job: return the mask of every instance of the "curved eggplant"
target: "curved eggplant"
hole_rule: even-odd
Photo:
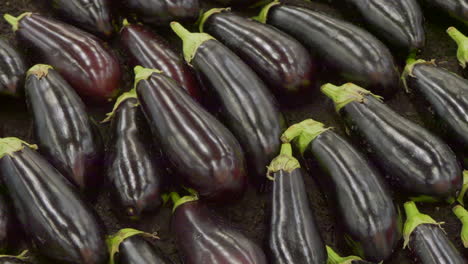
[[[163,173],[154,157],[154,150],[151,145],[152,139],[149,134],[149,128],[141,109],[137,106],[138,102],[136,98],[126,98],[127,92],[116,101],[120,103],[114,111],[111,128],[111,138],[109,142],[106,157],[107,170],[106,175],[111,184],[111,194],[117,202],[116,211],[122,213],[131,218],[137,218],[144,212],[153,211],[161,206],[162,202],[161,195],[161,188]]]
[[[70,21],[80,27],[86,30],[105,37],[110,37],[113,32],[111,9],[111,4],[110,0],[53,0],[52,5],[58,15]]]
[[[412,253],[421,264],[443,264],[447,263],[454,264],[464,264],[466,262],[447,237],[445,233],[437,222],[428,215],[420,213],[414,202],[406,202],[404,206],[407,217],[404,228],[404,234],[405,240],[404,247],[409,246],[409,248]]]
[[[85,106],[79,97],[69,84],[51,66],[38,64],[32,67],[28,72],[25,88],[25,92],[29,110],[33,117],[34,133],[39,145],[39,150],[61,173],[82,190],[90,191],[98,186],[102,179],[101,174],[101,169],[104,153],[104,148],[101,136],[87,114]]]
[[[451,16],[459,20],[464,23],[468,23],[468,1],[466,0],[423,0],[428,3],[438,10],[440,10],[444,11],[450,15]]]
[[[327,264],[372,264],[374,263],[363,260],[360,257],[356,256],[340,257],[331,247],[327,246],[326,249],[327,249],[328,259]]]
[[[161,264],[166,264],[170,262],[165,261],[163,257],[155,250],[153,245],[146,241],[143,237],[139,236],[133,236],[126,239],[120,244],[119,255],[119,264],[138,264],[142,263]]]
[[[198,17],[200,10],[200,5],[199,0],[124,0],[123,2],[138,19],[147,24],[151,24],[157,26],[168,26],[171,21],[178,20],[186,22],[194,22]]]
[[[155,70],[145,69],[138,66],[135,69],[136,77],[135,86],[142,109],[149,123],[153,136],[154,141],[159,145],[170,161],[174,169],[186,185],[197,190],[202,198],[215,202],[219,202],[236,200],[243,194],[246,184],[245,162],[241,147],[232,134],[218,121],[187,94],[182,89],[175,81]]]
[[[241,144],[247,158],[248,166],[259,185],[265,182],[266,165],[278,154],[280,146],[280,137],[283,126],[283,120],[275,100],[264,84],[248,66],[238,57],[226,47],[206,33],[190,33],[177,22],[172,22],[171,26],[184,42],[184,53],[186,61],[194,67],[198,73],[206,79],[209,86],[216,97],[224,123],[233,133]]]
[[[22,91],[22,87],[26,71],[26,66],[21,55],[17,52],[13,46],[9,44],[6,40],[0,39],[0,93],[16,95]]]
[[[317,62],[321,61],[327,69],[337,73],[343,80],[356,83],[374,92],[387,96],[394,94],[399,88],[399,75],[392,55],[385,45],[365,30],[346,22],[306,8],[286,5],[275,1],[264,7],[258,19],[263,22],[274,26],[297,39],[317,58]]]
[[[272,204],[271,216],[268,243],[271,254],[270,259],[270,263],[281,264],[299,263],[322,264],[327,263],[327,256],[324,242],[321,237],[312,211],[308,199],[304,181],[306,175],[305,171],[301,169],[299,161],[292,156],[292,149],[289,143],[282,144],[280,155],[273,160],[268,168],[268,178],[273,181]]]
[[[406,86],[421,95],[429,104],[438,117],[447,128],[449,132],[446,137],[455,151],[460,153],[460,159],[468,161],[468,80],[465,79],[447,70],[437,66],[432,62],[427,62],[423,60],[414,61],[409,60],[403,76]]]
[[[355,7],[374,31],[378,35],[397,48],[408,51],[410,53],[419,51],[424,47],[425,43],[424,18],[420,7],[416,0],[401,0],[397,1],[377,0],[364,1],[358,0],[345,0]]]
[[[82,97],[95,101],[104,101],[116,95],[118,91],[121,74],[119,63],[115,55],[102,42],[92,35],[70,25],[33,13],[25,13],[16,18],[9,15],[5,15],[5,19],[13,26],[13,30],[20,42],[30,47],[42,62],[52,65],[78,93]]]
[[[285,94],[303,92],[315,86],[316,78],[316,69],[307,50],[297,41],[291,37],[271,26],[263,24],[237,15],[220,8],[207,11],[203,16],[200,25],[200,32],[204,31],[214,37],[233,51],[256,72],[269,87],[279,94]]]
[[[6,187],[14,206],[16,215],[25,233],[40,253],[54,260],[74,264],[104,264],[107,259],[107,252],[102,231],[93,212],[81,198],[74,188],[59,172],[34,150],[35,145],[30,145],[16,138],[0,138],[0,171],[3,183]]]
[[[176,194],[171,192],[171,197],[174,203],[173,215],[171,221],[171,229],[175,237],[177,246],[182,256],[183,263],[192,264],[205,264],[208,262],[211,264],[266,264],[267,262],[265,255],[260,247],[255,243],[221,219],[211,213],[207,206],[203,202],[199,201],[196,195],[190,196],[186,196],[181,198]]]
[[[430,196],[436,198],[441,198],[455,196],[462,186],[462,170],[453,151],[441,140],[422,127],[403,117],[384,104],[379,97],[356,85],[349,83],[339,87],[329,84],[322,86],[322,92],[334,101],[337,111],[343,115],[350,132],[362,140],[368,150],[383,170],[401,187],[407,192],[413,194]]]
[[[4,252],[7,248],[9,240],[9,236],[13,233],[10,230],[11,225],[11,220],[10,211],[3,196],[0,196],[0,252]]]
[[[363,155],[346,140],[319,122],[309,119],[288,128],[282,136],[283,142],[290,142],[297,139],[299,149],[308,162],[316,159],[319,165],[328,177],[318,179],[321,184],[335,201],[340,220],[348,236],[355,242],[360,244],[364,258],[370,260],[378,262],[387,259],[392,253],[401,236],[398,223],[398,215],[386,185],[382,177],[378,172],[366,159]]]
[[[120,42],[129,56],[131,64],[135,66],[139,65],[148,68],[161,70],[166,75],[178,82],[191,96],[199,101],[201,96],[198,81],[189,67],[184,61],[182,57],[174,51],[164,39],[151,31],[145,26],[137,24],[130,24],[125,19],[124,25],[120,33]]]

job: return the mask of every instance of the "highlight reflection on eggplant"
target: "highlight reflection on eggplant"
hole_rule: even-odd
[[[16,95],[23,91],[22,87],[24,80],[25,74],[27,69],[24,61],[22,57],[16,50],[13,46],[9,44],[6,40],[0,39],[0,94],[7,94]]]

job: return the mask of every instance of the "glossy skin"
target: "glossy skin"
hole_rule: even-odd
[[[402,0],[398,1],[376,0],[367,1],[357,0],[346,0],[357,9],[366,21],[373,29],[374,32],[398,49],[403,49],[409,52],[421,50],[425,46],[424,18],[419,5],[416,0]]]
[[[355,241],[362,245],[365,259],[377,262],[387,259],[392,253],[401,236],[398,226],[398,216],[394,204],[381,175],[366,159],[361,153],[346,140],[331,130],[328,130],[319,135],[315,140],[311,142],[304,153],[304,157],[308,159],[315,159],[326,174],[319,179],[322,185],[326,185],[329,189],[329,195],[334,198],[336,203],[335,207],[340,216],[339,221],[344,227],[348,235]]]
[[[425,129],[398,114],[383,103],[370,96],[366,96],[363,103],[353,102],[346,105],[341,111],[345,116],[351,132],[360,137],[371,155],[380,166],[395,182],[399,186],[411,194],[424,195],[435,197],[447,197],[454,196],[461,189],[462,181],[462,171],[454,153],[445,143]]]
[[[170,264],[166,260],[165,262],[164,257],[160,256],[153,246],[143,238],[140,236],[133,236],[126,239],[120,244],[119,249],[119,264],[143,264],[141,263],[150,264]]]
[[[219,219],[212,215],[206,205],[199,201],[193,201],[180,205],[175,211],[171,221],[172,231],[175,236],[177,245],[182,257],[184,264],[266,264],[267,260],[261,248],[241,233]]]
[[[48,74],[39,79],[34,73],[28,76],[25,87],[25,92],[29,111],[33,118],[34,133],[41,153],[66,177],[83,191],[93,191],[102,180],[101,170],[104,152],[104,148],[101,136],[87,114],[86,107],[73,89],[60,75],[56,70],[49,69]]]
[[[58,15],[59,15],[70,21],[80,27],[86,30],[105,37],[109,37],[113,32],[111,9],[111,4],[110,0],[53,0],[52,6],[56,9]]]
[[[24,261],[16,258],[4,257],[2,258],[0,258],[0,264],[28,264],[31,262]]]
[[[307,176],[302,169],[296,169],[291,172],[281,170],[273,174],[275,181],[273,182],[272,205],[272,212],[270,224],[269,239],[269,247],[271,254],[270,259],[270,263],[281,264],[299,263],[322,264],[327,262],[327,255],[324,243],[317,228],[315,219],[309,203],[303,177]]]
[[[466,0],[426,0],[424,1],[430,4],[434,7],[439,8],[451,15],[451,16],[456,18],[463,22],[467,22],[468,20],[468,1]]]
[[[258,181],[265,181],[266,168],[271,160],[278,154],[280,146],[280,140],[283,124],[282,116],[273,97],[264,84],[244,62],[226,47],[216,40],[208,40],[199,47],[192,62],[195,69],[206,79],[209,86],[216,97],[216,102],[220,107],[221,113],[224,123],[233,133],[242,145],[253,177]]]
[[[243,153],[241,147],[234,137],[224,126],[205,110],[177,85],[175,81],[162,74],[153,74],[149,79],[140,81],[137,86],[138,97],[153,134],[154,141],[161,146],[162,150],[167,156],[176,172],[182,179],[184,184],[195,189],[203,199],[215,202],[232,201],[237,199],[242,195],[246,185],[246,177]]]
[[[409,248],[422,264],[464,264],[466,262],[447,237],[444,231],[439,227],[435,225],[423,224],[415,228],[411,236]]]
[[[259,75],[269,88],[275,92],[281,94],[293,93],[303,91],[314,86],[316,69],[307,50],[297,41],[284,33],[275,28],[244,17],[239,16],[230,12],[222,12],[210,16],[204,23],[204,32],[208,33],[221,42],[234,52]]]
[[[133,66],[140,65],[146,68],[161,70],[166,75],[177,81],[193,98],[200,100],[200,89],[197,80],[189,66],[185,62],[181,54],[176,53],[163,38],[155,34],[147,28],[138,24],[130,24],[122,28],[120,35],[120,42],[129,56]]]
[[[115,208],[117,212],[125,214],[129,217],[140,216],[141,212],[152,211],[160,207],[162,203],[161,196],[161,185],[163,174],[155,157],[154,150],[151,145],[152,138],[149,134],[149,129],[143,114],[140,108],[135,105],[139,102],[134,97],[121,102],[112,119],[112,135],[109,144],[106,158],[107,168],[106,174],[111,184],[111,193],[119,205]]]
[[[138,19],[146,24],[150,24],[158,26],[168,26],[171,21],[191,22],[195,22],[200,12],[200,5],[199,0],[124,0],[123,2],[138,18]]]
[[[18,94],[22,89],[22,84],[24,83],[24,79],[26,70],[26,66],[21,55],[17,52],[13,46],[9,44],[6,40],[0,39],[0,94],[4,93],[7,94]]]
[[[41,62],[51,65],[70,83],[80,96],[93,101],[103,101],[115,95],[119,86],[121,74],[119,63],[112,51],[105,47],[102,42],[90,34],[79,29],[56,20],[44,17],[38,14],[32,14],[21,19],[19,23],[19,30],[16,31],[17,38],[24,44],[30,46]]]
[[[268,14],[267,23],[276,27],[300,41],[329,71],[336,72],[343,80],[357,84],[380,95],[389,96],[395,93],[399,86],[399,76],[392,55],[386,46],[368,32],[347,22],[314,11],[310,9],[285,5],[272,6]]]
[[[10,211],[6,203],[5,199],[1,196],[0,197],[0,249],[3,253],[4,252],[8,245],[9,234],[11,233],[10,228],[10,224],[11,220]]]
[[[3,182],[8,190],[15,209],[16,215],[26,235],[32,242],[40,253],[54,260],[74,264],[104,264],[107,259],[107,249],[102,232],[102,228],[98,225],[97,220],[88,205],[83,202],[74,187],[51,165],[35,151],[26,146],[24,149],[16,152],[11,156],[4,156],[0,161],[0,170]]]

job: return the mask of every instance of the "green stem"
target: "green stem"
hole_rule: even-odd
[[[113,110],[109,113],[106,114],[106,118],[100,123],[105,123],[110,121],[112,119],[116,112],[118,108],[122,103],[131,98],[135,98],[138,99],[136,91],[136,89],[135,88],[127,92],[123,93],[122,95],[117,98],[116,102],[113,107]],[[137,103],[133,106],[138,106],[138,103]]]
[[[468,38],[457,29],[454,27],[450,27],[447,29],[447,33],[457,44],[458,45],[462,45],[467,39]]]
[[[125,19],[124,17],[122,24],[123,27],[127,27],[127,26],[131,25],[126,17]]]
[[[282,143],[280,151],[280,155],[283,155],[292,156],[292,149],[291,144],[287,143],[283,144]]]
[[[267,21],[268,14],[270,10],[273,6],[280,5],[280,3],[278,0],[274,0],[274,1],[268,4],[262,8],[258,16],[252,18],[260,22],[265,24]]]
[[[11,25],[14,32],[16,32],[19,28],[19,23],[24,17],[32,15],[32,13],[30,12],[26,12],[17,17],[15,17],[9,14],[5,14],[4,17],[5,20]]]
[[[29,77],[31,75],[35,75],[37,79],[40,79],[46,76],[47,76],[49,70],[54,68],[50,65],[42,64],[36,64],[27,71],[27,77]]]
[[[171,26],[172,30],[176,33],[183,42],[183,47],[184,57],[186,61],[190,64],[196,53],[200,45],[209,40],[215,39],[208,34],[204,33],[191,33],[178,22],[171,22],[170,26]]]
[[[215,14],[220,13],[224,11],[230,11],[230,8],[213,8],[205,12],[201,15],[199,26],[199,30],[202,34],[204,32],[203,27],[204,29],[204,25],[208,18]]]
[[[468,170],[465,170],[463,173],[463,185],[458,197],[457,196],[457,201],[462,205],[464,206],[464,198],[468,190]]]
[[[409,201],[404,204],[404,207],[407,218],[403,229],[404,245],[404,249],[409,243],[410,237],[415,228],[422,224],[430,224],[439,225],[442,223],[438,223],[428,215],[420,213],[416,205],[413,201]]]
[[[114,264],[115,262],[114,258],[115,254],[119,252],[119,248],[120,244],[126,240],[128,238],[138,235],[155,239],[159,239],[158,238],[155,234],[150,234],[143,231],[138,230],[130,228],[125,228],[120,230],[116,233],[115,234],[110,236],[106,239],[106,243],[108,247],[108,250],[110,255],[109,260],[109,264]]]
[[[28,250],[25,250],[23,251],[18,255],[17,256],[9,255],[0,255],[0,258],[13,258],[21,260],[26,261],[30,258],[27,256],[29,252]]]
[[[326,247],[326,248],[328,256],[327,264],[349,264],[353,262],[351,261],[358,260],[363,260],[359,257],[355,256],[342,257],[335,252],[331,247],[327,246]]]
[[[463,207],[459,205],[458,205],[453,208],[453,212],[461,222],[462,223],[461,238],[462,241],[465,248],[468,248],[468,211]]]
[[[12,156],[15,152],[20,151],[26,146],[32,149],[37,149],[37,145],[33,145],[26,142],[20,139],[12,137],[8,137],[6,138],[0,138],[0,159],[7,155]]]
[[[468,60],[468,38],[464,35],[458,30],[454,27],[449,27],[447,30],[448,35],[456,42],[458,46],[457,53],[457,58],[461,67],[465,68]]]
[[[380,101],[382,97],[373,94],[369,91],[363,88],[352,83],[347,83],[341,86],[336,86],[332,84],[328,83],[321,87],[321,91],[335,103],[335,108],[338,113],[343,107],[352,102],[360,102],[360,103],[364,102],[365,96],[370,95],[374,97]]]
[[[273,181],[275,180],[272,174],[279,171],[284,171],[289,173],[296,169],[300,168],[300,164],[298,160],[292,156],[292,148],[290,143],[283,143],[281,147],[280,153],[277,157],[273,159],[268,167],[267,174],[267,178]]]
[[[287,143],[291,142],[295,139],[301,154],[303,154],[311,142],[321,134],[326,131],[331,129],[329,128],[325,128],[324,124],[319,122],[312,119],[307,119],[299,123],[295,124],[290,127],[282,134],[281,138],[282,142]]]
[[[175,212],[177,208],[185,203],[186,203],[199,200],[197,193],[186,196],[180,197],[180,195],[179,194],[175,192],[172,192],[169,194],[174,205],[173,208],[173,213]]]

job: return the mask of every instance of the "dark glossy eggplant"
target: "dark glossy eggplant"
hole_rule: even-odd
[[[199,0],[123,0],[123,2],[135,16],[141,21],[147,24],[150,24],[158,26],[169,26],[170,21],[178,20],[186,22],[194,22],[198,17],[200,10],[200,5]]]
[[[406,51],[410,53],[419,51],[424,47],[425,43],[424,17],[417,0],[401,0],[397,1],[377,0],[369,0],[365,1],[359,0],[345,0],[350,4],[356,8],[376,34],[398,49]]]
[[[363,260],[360,257],[356,256],[340,257],[331,247],[327,246],[328,259],[327,264],[372,264],[374,263]]]
[[[467,263],[447,237],[445,233],[438,223],[428,215],[420,213],[414,202],[406,202],[404,206],[407,218],[404,228],[404,234],[405,240],[404,247],[408,246],[411,252],[421,264],[463,264]]]
[[[170,193],[174,204],[174,210],[171,222],[171,228],[172,232],[175,236],[177,246],[182,256],[183,263],[188,264],[266,264],[267,262],[265,255],[259,246],[219,217],[214,215],[203,202],[198,200],[196,196],[187,196],[180,198],[176,193]]]
[[[2,176],[2,182],[6,187],[13,203],[16,215],[26,235],[31,241],[37,251],[41,254],[57,261],[74,264],[104,264],[107,259],[107,252],[102,231],[92,210],[82,199],[74,187],[58,171],[33,149],[35,145],[30,145],[16,138],[1,138],[0,143],[0,172]]]
[[[0,39],[0,94],[7,94],[16,95],[22,91],[22,86],[24,82],[25,73],[27,69],[22,57],[16,50],[13,46],[9,44],[6,40]]]
[[[273,27],[226,11],[227,10],[218,8],[209,10],[203,15],[200,27],[200,31],[210,34],[237,54],[248,65],[252,68],[273,91],[280,95],[302,92],[315,87],[316,77],[316,71],[315,66],[307,50],[296,40]]]
[[[106,160],[107,168],[106,175],[110,182],[111,186],[111,194],[117,202],[115,209],[119,214],[124,214],[128,217],[133,218],[137,218],[144,212],[153,211],[161,206],[162,202],[161,195],[161,188],[163,172],[159,167],[160,165],[155,156],[156,151],[151,145],[152,140],[147,123],[136,98],[127,97],[127,92],[117,100],[118,106],[115,110],[112,118],[111,135],[106,156]]]
[[[135,69],[136,77],[135,86],[142,109],[150,125],[155,143],[159,145],[170,161],[172,166],[187,187],[193,188],[199,192],[202,198],[215,202],[232,201],[237,199],[242,195],[246,185],[245,161],[241,147],[232,134],[218,121],[195,101],[172,79],[155,70],[145,69],[137,65]]]
[[[459,219],[462,224],[461,237],[462,242],[465,248],[468,248],[468,212],[463,206],[457,205],[453,208],[453,212],[458,219]]]
[[[39,152],[45,157],[66,177],[83,191],[93,191],[102,181],[101,171],[104,153],[104,148],[101,136],[96,127],[87,115],[86,108],[80,98],[68,83],[62,78],[58,72],[48,65],[39,64],[32,67],[28,72],[25,88],[25,92],[29,110],[33,118],[34,133],[39,147]]]
[[[380,97],[352,83],[348,83],[340,87],[329,84],[322,86],[322,92],[332,99],[336,106],[337,112],[341,113],[346,122],[349,132],[364,145],[373,159],[399,187],[410,194],[423,195],[438,198],[445,198],[455,196],[462,187],[462,169],[454,153],[448,145],[422,127],[398,114],[381,101]]]
[[[448,132],[445,136],[448,142],[459,155],[460,160],[466,160],[468,163],[468,80],[461,77],[443,68],[435,66],[435,63],[422,60],[415,61],[409,60],[403,76],[407,89],[410,89],[424,98],[443,125],[447,128]]]
[[[10,229],[11,227],[11,221],[12,219],[10,215],[10,211],[7,204],[5,199],[1,195],[0,198],[0,252],[4,253],[7,248],[9,240],[10,235],[13,234],[16,236]]]
[[[457,29],[454,27],[449,27],[447,30],[447,34],[455,41],[458,47],[457,50],[457,58],[461,67],[465,70],[468,60],[468,38]]]
[[[58,21],[35,13],[25,13],[16,18],[9,15],[5,15],[5,19],[11,24],[18,40],[26,46],[31,48],[38,60],[51,65],[67,80],[78,93],[81,96],[94,101],[104,101],[116,95],[118,91],[121,74],[119,63],[113,52],[109,49],[98,39],[92,35],[77,28]]]
[[[444,11],[450,15],[451,16],[459,20],[464,23],[468,23],[468,1],[466,0],[424,0],[425,2],[429,4],[434,8],[435,8],[440,11]]]
[[[148,28],[139,24],[129,24],[125,19],[124,25],[120,33],[120,42],[129,56],[131,65],[134,66],[140,65],[146,68],[157,69],[162,71],[166,75],[178,82],[193,98],[200,100],[200,88],[197,80],[189,66],[185,62],[180,54],[177,54],[163,38],[155,34]]]
[[[374,92],[387,96],[394,94],[399,88],[399,75],[392,55],[386,46],[368,32],[352,24],[306,8],[286,5],[275,1],[263,8],[258,20],[274,26],[300,41],[311,53],[320,62],[330,71],[335,72],[345,81],[354,82]]]
[[[170,25],[184,42],[184,53],[186,61],[193,66],[198,73],[205,78],[216,98],[216,103],[219,107],[224,123],[233,133],[241,143],[247,159],[248,167],[257,183],[262,184],[265,180],[266,167],[273,158],[278,154],[280,146],[280,137],[283,127],[283,119],[275,100],[264,84],[258,77],[242,60],[226,47],[206,33],[190,33],[178,23],[174,22]]]
[[[378,262],[387,259],[392,253],[401,236],[398,220],[398,215],[386,185],[383,178],[361,153],[346,140],[333,131],[316,121],[309,119],[288,128],[282,136],[283,142],[290,142],[296,139],[300,151],[309,163],[316,160],[321,168],[328,176],[319,178],[320,185],[335,201],[340,223],[349,237],[355,242],[359,244],[363,252],[358,252],[366,259]]]
[[[56,11],[57,15],[69,21],[86,30],[107,38],[112,35],[113,31],[111,8],[111,0],[52,0],[52,6]]]
[[[280,155],[273,160],[268,168],[268,172],[267,176],[273,183],[271,218],[269,222],[268,242],[270,253],[270,263],[279,264],[302,263],[319,264],[323,264],[327,263],[327,256],[325,246],[319,231],[308,199],[304,181],[306,175],[305,171],[301,169],[299,161],[292,156],[292,149],[289,143],[282,144]]]

